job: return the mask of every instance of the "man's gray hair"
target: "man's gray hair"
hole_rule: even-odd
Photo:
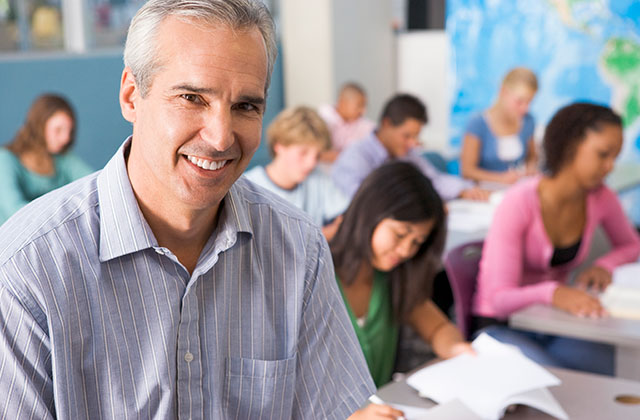
[[[266,6],[260,0],[148,0],[136,14],[130,24],[124,51],[124,65],[130,67],[142,97],[146,97],[154,76],[161,66],[156,39],[158,28],[165,18],[172,16],[184,19],[193,19],[208,24],[225,26],[235,30],[242,30],[256,28],[260,31],[264,41],[267,55],[267,76],[265,88],[265,95],[269,86],[272,72],[277,53],[273,20]]]

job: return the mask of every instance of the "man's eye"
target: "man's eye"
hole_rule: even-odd
[[[245,103],[240,103],[235,107],[238,109],[242,111],[257,111],[258,109],[256,106],[250,103]]]
[[[186,100],[194,103],[199,101],[199,99],[197,95],[195,94],[182,94],[181,97]]]

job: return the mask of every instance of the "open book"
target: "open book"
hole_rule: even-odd
[[[479,417],[483,419],[494,420],[501,418],[508,406],[515,404],[529,405],[559,419],[565,419],[569,417],[546,387],[560,385],[560,380],[545,369],[526,357],[515,347],[503,344],[486,334],[482,334],[471,344],[478,355],[462,355],[424,368],[409,377],[406,382],[423,396],[442,404],[458,399]]]
[[[603,293],[600,298],[602,304],[612,316],[624,318],[636,319],[640,319],[640,263],[633,263],[620,266],[614,270],[612,282]]]

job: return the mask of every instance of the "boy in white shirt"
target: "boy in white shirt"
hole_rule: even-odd
[[[327,126],[319,115],[309,107],[300,106],[282,111],[272,122],[267,131],[268,146],[273,159],[266,167],[255,167],[244,174],[251,181],[275,193],[305,211],[318,225],[322,226],[323,233],[328,241],[333,236],[341,219],[341,215],[348,205],[348,200],[342,192],[335,187],[330,177],[316,167],[321,153],[330,148],[331,140]]]

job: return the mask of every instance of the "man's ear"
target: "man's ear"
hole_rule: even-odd
[[[393,125],[390,118],[389,117],[385,117],[381,120],[380,124],[380,128],[386,128],[393,127]]]
[[[125,119],[131,123],[136,122],[136,103],[140,96],[140,92],[135,81],[132,71],[129,67],[125,67],[122,74],[119,96],[119,100],[122,114]]]
[[[282,150],[283,148],[283,145],[277,142],[273,144],[274,159]]]

